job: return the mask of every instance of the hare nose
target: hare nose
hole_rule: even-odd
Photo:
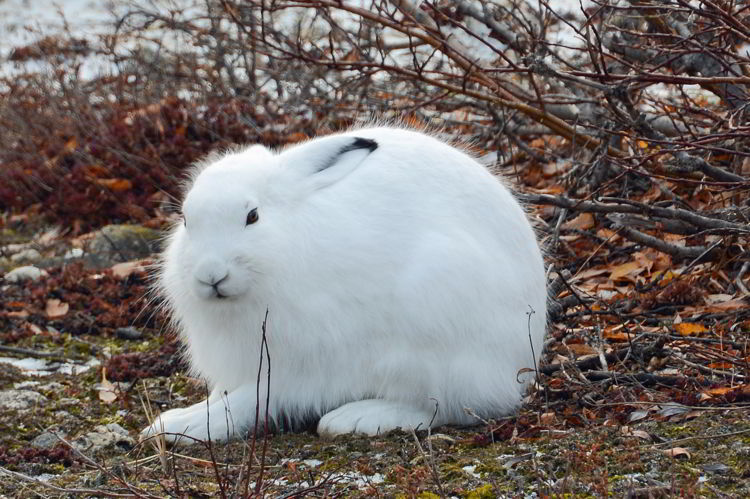
[[[215,278],[214,276],[210,276],[209,281],[201,281],[201,282],[210,286],[216,289],[221,282],[225,281],[228,277],[229,276],[225,274],[223,277],[219,278]]]
[[[195,277],[200,283],[217,289],[218,285],[224,281],[229,277],[229,273],[225,266],[215,261],[208,262],[204,262],[196,268]]]
[[[212,287],[216,289],[221,282],[225,281],[228,277],[228,273],[224,273],[220,276],[212,273],[206,276],[197,276],[198,281],[202,283]]]

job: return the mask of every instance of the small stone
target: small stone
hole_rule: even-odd
[[[42,392],[47,392],[58,393],[65,389],[64,385],[58,382],[53,382],[42,384],[37,386],[35,390]]]
[[[41,382],[37,381],[28,380],[26,381],[20,382],[13,384],[13,388],[18,390],[21,389],[34,389],[34,388],[39,386]]]
[[[38,250],[31,248],[27,248],[12,255],[11,255],[10,259],[12,262],[19,263],[23,262],[27,263],[39,261],[42,257]]]
[[[45,431],[34,438],[31,442],[31,446],[42,449],[50,449],[54,447],[62,441],[53,433],[49,431]],[[64,434],[60,433],[59,436],[65,438]]]
[[[730,467],[722,463],[713,463],[702,466],[702,469],[706,472],[718,474],[725,474],[731,471]]]
[[[115,335],[119,338],[129,340],[138,340],[143,337],[143,333],[138,329],[134,327],[130,326],[131,327],[125,327],[119,328],[115,330]]]
[[[84,254],[84,253],[83,249],[79,248],[72,248],[65,253],[63,257],[66,260],[81,258]]]
[[[54,411],[53,416],[54,416],[54,420],[59,423],[67,422],[67,421],[75,419],[75,418],[70,412],[63,410],[56,410],[58,411]]]
[[[7,282],[14,283],[19,283],[27,281],[36,281],[41,278],[42,272],[38,267],[30,266],[26,266],[18,267],[5,274],[4,278]]]
[[[7,390],[3,391],[0,391],[0,408],[8,410],[24,410],[45,404],[47,400],[47,397],[34,391],[26,390]]]
[[[95,233],[87,246],[87,253],[95,255],[102,260],[102,264],[109,262],[108,266],[117,262],[124,262],[144,258],[159,250],[160,232],[149,228],[135,225],[108,225]]]
[[[131,438],[126,430],[116,423],[96,426],[93,431],[79,437],[72,443],[73,447],[82,452],[95,453],[108,447],[115,446],[128,450],[135,445],[135,441]]]

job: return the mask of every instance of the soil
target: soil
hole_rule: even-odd
[[[465,428],[443,428],[414,434],[398,431],[372,438],[353,435],[326,441],[311,431],[299,433],[281,432],[229,443],[183,445],[161,451],[148,444],[138,443],[138,433],[148,422],[143,400],[161,410],[188,405],[206,397],[203,382],[186,376],[178,345],[153,303],[149,303],[147,260],[117,271],[117,251],[108,255],[104,266],[99,258],[64,257],[77,242],[59,238],[48,244],[39,244],[40,229],[30,234],[8,233],[3,245],[15,244],[18,252],[34,245],[46,274],[34,282],[2,283],[3,300],[0,309],[0,344],[5,349],[0,378],[0,488],[5,497],[60,497],[122,494],[138,497],[236,497],[248,492],[271,497],[483,497],[512,496],[538,497],[551,495],[655,497],[680,496],[750,497],[750,426],[746,393],[737,387],[723,391],[723,399],[705,397],[716,385],[715,378],[692,376],[676,387],[622,380],[586,380],[592,374],[579,362],[580,369],[543,370],[538,387],[518,415]],[[561,348],[552,332],[543,364],[550,365]]]

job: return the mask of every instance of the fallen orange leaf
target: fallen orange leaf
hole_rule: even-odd
[[[606,330],[603,334],[603,338],[612,341],[617,341],[622,342],[627,341],[634,338],[636,336],[633,334],[618,332],[606,332]]]
[[[678,333],[682,336],[696,336],[703,332],[707,332],[709,330],[701,324],[694,323],[690,323],[682,322],[674,326]]]
[[[723,395],[734,389],[733,387],[716,387],[718,388],[713,388],[705,390],[704,393],[712,395]]]
[[[570,229],[575,229],[584,230],[592,228],[595,226],[595,221],[593,215],[590,213],[582,213],[570,221],[563,224],[563,228]]]
[[[127,179],[97,179],[96,181],[97,183],[106,187],[115,192],[121,192],[126,191],[132,189],[133,186],[131,181]]]
[[[635,275],[639,274],[645,270],[645,268],[640,262],[636,261],[631,261],[626,263],[616,266],[612,271],[609,277],[610,280],[615,281],[619,280],[626,276],[631,275]]]
[[[560,348],[561,353],[563,353],[567,350],[573,353],[579,357],[585,355],[589,355],[598,354],[597,350],[590,346],[585,344],[567,344]]]
[[[716,362],[714,363],[710,363],[709,362],[708,367],[715,369],[732,369],[734,365],[728,362]]]
[[[72,137],[65,143],[64,147],[64,151],[65,153],[69,153],[73,151],[77,148],[78,142],[77,144],[77,139],[76,137]]]

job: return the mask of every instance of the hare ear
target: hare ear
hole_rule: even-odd
[[[273,159],[274,155],[271,150],[260,144],[256,144],[244,150],[241,154],[246,157],[258,160],[260,159],[264,160],[269,161]]]
[[[358,137],[337,135],[320,139],[313,140],[282,152],[278,158],[283,168],[287,169],[303,183],[308,190],[315,190],[324,188],[340,180],[356,169],[378,146],[377,142],[371,139]]]

